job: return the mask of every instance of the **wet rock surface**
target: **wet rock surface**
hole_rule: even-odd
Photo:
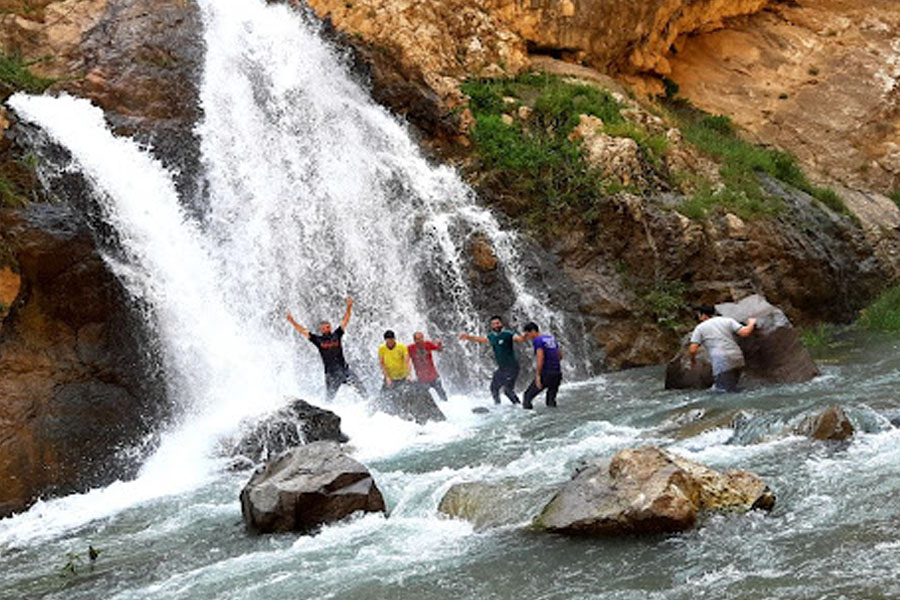
[[[349,438],[341,431],[341,418],[331,411],[311,404],[301,399],[293,399],[285,407],[271,414],[254,421],[245,423],[241,429],[245,432],[230,450],[230,455],[244,457],[253,464],[272,458],[291,448],[305,444],[320,441],[348,442]]]
[[[478,531],[522,522],[533,516],[535,507],[547,502],[554,492],[549,488],[536,491],[522,486],[515,481],[503,481],[499,482],[467,482],[455,484],[449,488],[440,501],[438,511],[447,516],[471,522]]]
[[[76,211],[64,205],[35,204],[23,209],[6,209],[0,212],[0,229],[5,246],[11,251],[21,277],[21,289],[0,333],[0,475],[0,516],[23,509],[39,497],[82,491],[134,474],[142,456],[139,447],[169,411],[153,340],[147,336],[140,307],[135,305],[99,255],[92,232]]]
[[[844,441],[852,437],[855,432],[855,428],[841,406],[834,405],[827,408],[819,414],[806,417],[796,429],[796,433],[818,440],[829,441]]]
[[[546,506],[534,522],[537,527],[550,532],[582,535],[654,534],[688,530],[693,526],[703,511],[746,511],[757,508],[770,510],[775,501],[774,495],[759,477],[746,471],[718,472],[655,447],[648,446],[620,451],[609,461],[593,461],[586,463]]]
[[[272,460],[254,474],[240,494],[243,518],[249,530],[260,533],[269,533],[295,531],[305,533],[314,532],[319,526],[343,519],[357,512],[385,512],[384,500],[367,469],[342,451],[340,445],[334,442],[315,442],[286,452]]]
[[[725,303],[715,306],[721,315],[746,323],[751,318],[758,318],[756,330],[749,338],[736,338],[746,361],[744,371],[747,376],[765,383],[798,383],[810,380],[818,375],[819,371],[804,346],[799,334],[782,311],[769,303],[761,295],[752,295],[736,303]],[[710,387],[713,382],[712,367],[705,349],[697,356],[697,368],[691,369],[689,352],[685,346],[666,368],[666,389],[702,389]]]
[[[446,417],[437,405],[427,387],[408,382],[395,383],[393,387],[382,391],[378,398],[372,401],[374,408],[379,411],[421,424],[433,421],[445,421]]]

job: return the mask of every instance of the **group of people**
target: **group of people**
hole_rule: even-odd
[[[526,324],[521,335],[505,327],[500,315],[490,318],[490,330],[486,336],[461,333],[460,340],[490,345],[497,365],[490,382],[490,391],[495,404],[501,404],[500,391],[515,405],[521,404],[524,409],[532,409],[534,399],[546,390],[546,406],[557,407],[556,398],[562,379],[561,363],[563,352],[554,336],[541,333],[537,324],[532,321]],[[696,365],[696,357],[701,346],[705,347],[710,357],[716,391],[735,392],[745,360],[735,337],[749,337],[756,327],[756,319],[749,319],[746,325],[733,319],[717,315],[714,306],[699,306],[694,309],[699,323],[693,331],[688,349],[693,369]],[[426,341],[423,332],[414,332],[412,345],[399,343],[393,330],[384,331],[384,342],[378,349],[379,363],[383,377],[382,393],[388,393],[412,382],[433,390],[443,402],[448,400],[433,359],[433,352],[442,352],[445,348],[440,340]],[[314,334],[297,322],[288,311],[287,318],[291,325],[318,349],[325,369],[326,398],[330,401],[342,385],[348,384],[364,397],[369,396],[364,384],[346,362],[343,352],[342,339],[351,317],[353,300],[348,297],[344,316],[339,327],[333,331],[329,320],[319,323],[319,334]],[[531,342],[535,358],[535,377],[526,390],[521,403],[515,389],[520,370],[515,344],[526,341]]]
[[[526,409],[533,409],[533,399],[546,390],[546,405],[555,408],[557,393],[562,381],[561,361],[563,352],[554,336],[541,333],[537,324],[530,322],[525,325],[522,335],[505,328],[500,316],[490,318],[490,330],[487,336],[460,334],[461,340],[491,345],[497,365],[489,387],[495,404],[500,404],[500,390],[514,404],[520,404],[515,388],[520,369],[514,343],[530,341],[534,351],[536,372],[535,378],[526,390],[521,405]],[[383,377],[382,393],[387,393],[412,383],[434,390],[443,402],[447,397],[433,359],[433,352],[442,352],[445,348],[440,340],[427,341],[423,332],[414,332],[412,344],[408,345],[398,342],[392,329],[384,332],[384,342],[378,349],[379,363]],[[317,348],[321,356],[325,372],[326,396],[330,402],[342,385],[348,384],[364,397],[369,396],[364,384],[346,362],[343,352],[342,340],[352,314],[353,300],[347,297],[346,310],[339,327],[333,330],[330,321],[319,322],[319,333],[315,334],[295,320],[291,313],[287,313],[287,321]]]

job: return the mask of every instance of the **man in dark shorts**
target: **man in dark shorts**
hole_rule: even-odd
[[[447,401],[447,396],[438,373],[435,368],[432,356],[432,351],[442,352],[443,346],[441,340],[426,341],[422,332],[415,332],[413,338],[415,342],[407,347],[409,355],[415,369],[417,380],[422,387],[434,389],[442,401]]]
[[[500,398],[499,393],[501,389],[513,404],[520,404],[519,400],[515,393],[514,387],[519,373],[519,366],[514,347],[512,342],[520,342],[525,339],[514,332],[503,328],[502,318],[498,316],[493,316],[490,321],[491,332],[486,336],[475,336],[464,333],[460,334],[460,340],[482,343],[491,345],[498,368],[493,375],[490,389],[495,404],[500,404]]]
[[[547,334],[541,336],[538,326],[533,322],[529,322],[524,327],[524,337],[532,342],[535,354],[536,368],[536,374],[535,379],[526,391],[523,398],[523,409],[533,409],[533,399],[546,389],[546,406],[551,407],[557,407],[556,396],[562,380],[561,361],[563,353],[554,336]]]
[[[321,322],[319,328],[320,334],[313,334],[307,329],[295,321],[290,312],[287,313],[287,319],[294,328],[317,348],[321,356],[325,370],[326,400],[331,401],[342,384],[350,384],[362,397],[368,397],[367,391],[359,378],[349,367],[344,358],[341,341],[350,319],[353,303],[352,298],[348,297],[346,301],[346,311],[340,326],[336,330],[332,331],[330,322],[326,321]]]

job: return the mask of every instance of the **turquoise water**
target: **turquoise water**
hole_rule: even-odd
[[[47,502],[24,514],[0,522],[0,596],[7,598],[360,598],[622,598],[860,598],[900,598],[898,526],[900,522],[900,432],[887,422],[900,411],[897,395],[897,339],[849,337],[823,354],[823,376],[808,384],[760,389],[736,395],[662,391],[662,369],[630,370],[563,387],[555,412],[540,404],[533,414],[505,405],[485,415],[471,414],[471,407],[490,404],[486,393],[453,396],[446,408],[449,422],[421,427],[381,416],[369,419],[348,395],[336,404],[351,437],[350,451],[371,468],[389,504],[390,517],[366,516],[324,528],[317,536],[250,536],[243,530],[238,495],[249,474],[223,470],[191,491],[104,508],[111,492]],[[567,480],[578,459],[650,442],[717,468],[745,468],[760,474],[779,496],[773,512],[706,517],[698,528],[683,534],[650,538],[574,539],[531,532],[526,526],[551,488]],[[512,499],[522,518],[513,524],[483,531],[437,514],[436,506],[453,482],[502,480],[526,491]],[[787,433],[801,418],[836,402],[844,406],[861,430],[848,445],[815,442]],[[735,436],[750,442],[727,443],[736,434],[727,425],[739,409],[751,414],[750,424]],[[87,557],[88,545],[102,552],[92,565]],[[74,570],[64,568],[75,553]]]

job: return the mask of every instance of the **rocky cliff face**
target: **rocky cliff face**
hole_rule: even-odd
[[[3,280],[17,292],[0,334],[0,458],[0,517],[24,508],[39,497],[85,490],[134,473],[155,429],[169,411],[153,341],[140,307],[135,305],[101,257],[101,248],[115,251],[93,219],[94,212],[82,181],[72,177],[55,190],[43,190],[34,175],[36,157],[27,133],[10,114],[0,113],[0,174],[11,191],[4,194],[0,228],[3,261],[16,272]],[[197,86],[202,49],[196,5],[178,0],[0,1],[0,48],[4,55],[18,55],[43,77],[57,79],[51,88],[89,98],[103,108],[116,132],[146,141],[165,164],[180,174],[179,184],[186,197],[195,196],[198,152],[192,129],[198,115]],[[0,85],[2,99],[15,90]],[[51,194],[55,203],[43,202]]]
[[[878,0],[862,3],[843,0],[805,0],[773,4],[768,10],[729,22],[725,29],[677,40],[677,51],[669,54],[670,70],[664,72],[680,85],[680,93],[698,106],[714,113],[728,114],[757,139],[792,151],[822,179],[841,182],[846,186],[886,194],[900,188],[900,27],[900,5],[892,0]]]

